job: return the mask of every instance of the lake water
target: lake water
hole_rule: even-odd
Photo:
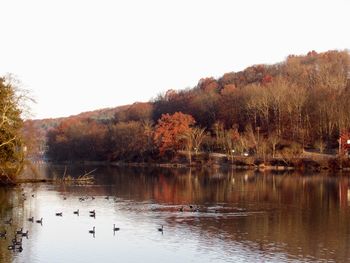
[[[94,185],[54,184],[27,184],[14,188],[0,190],[0,232],[7,230],[7,239],[0,239],[0,262],[52,263],[71,262],[177,262],[350,262],[350,183],[348,176],[302,175],[275,175],[220,170],[204,171],[173,169],[162,169],[68,166],[67,174],[77,176],[96,168],[94,174],[96,181]],[[30,231],[28,238],[22,237],[23,252],[8,250],[15,231],[21,229]],[[60,176],[64,173],[64,167],[41,165],[38,173],[49,177]],[[89,216],[91,209],[96,211],[96,217]],[[11,226],[3,221],[13,218]],[[113,231],[113,224],[119,227],[120,231]],[[43,217],[42,224],[34,222]],[[79,215],[72,213],[79,208]],[[95,234],[88,233],[95,227]],[[34,217],[33,223],[26,219]],[[63,216],[56,216],[60,211]],[[163,231],[158,230],[163,224]]]

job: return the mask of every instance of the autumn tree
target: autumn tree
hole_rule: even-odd
[[[22,104],[25,99],[24,94],[21,94],[17,87],[12,84],[8,79],[0,78],[0,181],[12,180],[21,170],[23,166],[24,156],[24,149],[23,142],[20,130],[22,127],[23,123],[21,115],[23,109]]]
[[[159,120],[155,128],[154,138],[155,142],[159,149],[160,154],[163,155],[167,151],[175,151],[181,149],[181,141],[180,137],[191,129],[191,125],[195,125],[195,120],[191,115],[185,114],[181,112],[177,112],[171,115],[169,114],[163,114]]]

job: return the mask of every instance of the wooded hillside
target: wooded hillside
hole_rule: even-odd
[[[189,151],[203,151],[240,154],[247,153],[262,156],[275,156],[287,150],[296,154],[306,147],[321,152],[333,152],[337,149],[339,133],[350,128],[350,54],[346,51],[330,51],[319,54],[313,51],[304,56],[288,56],[285,61],[272,65],[255,65],[239,72],[230,72],[217,79],[210,77],[201,79],[194,88],[182,90],[170,90],[148,103],[137,103],[119,108],[106,114],[103,110],[52,121],[47,133],[47,156],[53,160],[74,160],[143,161],[164,158],[171,158],[180,148]],[[170,130],[164,130],[163,124],[165,116],[172,124]],[[201,137],[197,138],[192,135],[197,129],[202,129]],[[35,121],[37,128],[48,121]],[[168,140],[166,149],[160,142]],[[175,137],[174,130],[182,131]],[[183,114],[179,119],[178,113]]]

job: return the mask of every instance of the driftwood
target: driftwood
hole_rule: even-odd
[[[62,178],[44,178],[18,179],[14,182],[18,184],[21,183],[83,183],[88,184],[93,183],[95,179],[94,178],[91,174],[97,170],[98,169],[94,169],[76,178],[72,177],[69,174],[67,177],[66,172],[67,171],[66,167],[63,175]]]

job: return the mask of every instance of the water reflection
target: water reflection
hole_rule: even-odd
[[[13,230],[1,224],[0,231],[5,228],[12,232],[19,227],[29,230],[29,239],[25,241],[23,253],[14,253],[7,250],[8,241],[0,240],[0,262],[94,262],[98,260],[104,262],[113,262],[116,256],[122,261],[129,262],[232,262],[252,262],[257,261],[280,262],[345,261],[350,260],[349,240],[350,228],[349,202],[350,190],[349,180],[348,176],[334,177],[321,175],[305,176],[295,175],[274,175],[218,170],[211,171],[203,170],[131,168],[105,167],[100,166],[94,174],[97,180],[96,185],[56,184],[34,184],[25,186],[26,200],[21,197],[21,189],[0,190],[1,211],[0,218],[2,222],[8,218],[13,217],[15,222]],[[56,177],[64,174],[65,166],[42,166],[40,172],[49,177]],[[97,167],[81,166],[72,166],[67,169],[71,176],[77,176]],[[27,221],[32,216],[37,220],[43,218],[42,224]]]

